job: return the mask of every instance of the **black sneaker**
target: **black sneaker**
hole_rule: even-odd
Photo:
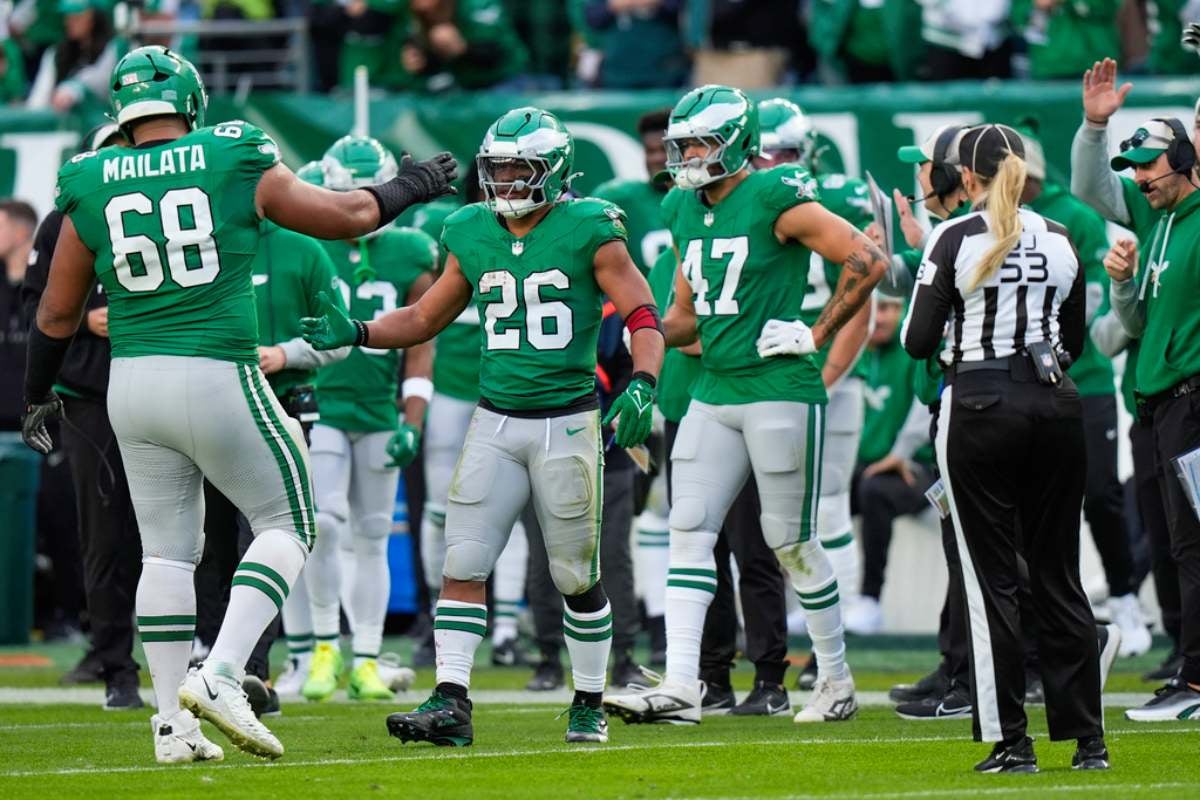
[[[773,716],[791,713],[791,705],[787,690],[782,684],[772,683],[764,681],[756,681],[753,689],[749,695],[739,704],[730,709],[729,714],[737,716]]]
[[[916,702],[927,699],[940,698],[948,692],[950,681],[946,671],[946,665],[943,661],[934,671],[923,677],[913,684],[900,684],[893,686],[889,692],[889,697],[893,702],[900,703]]]
[[[69,671],[62,676],[58,682],[62,685],[73,685],[96,684],[104,682],[103,669],[99,662],[89,652]]]
[[[472,704],[470,700],[447,696],[435,690],[431,696],[414,711],[393,713],[386,718],[389,734],[399,739],[402,743],[410,741],[427,741],[439,746],[469,747],[473,741],[473,728],[471,720]]]
[[[611,673],[610,686],[617,688],[624,688],[634,684],[645,685],[647,681],[641,670],[628,654],[620,657],[614,662]]]
[[[1109,769],[1109,755],[1102,736],[1079,738],[1076,751],[1072,759],[1072,768],[1080,770],[1102,770]]]
[[[810,655],[804,666],[797,677],[796,688],[802,691],[811,691],[817,680],[818,673],[815,655]]]
[[[109,682],[106,688],[105,700],[102,708],[107,711],[137,710],[145,707],[145,705],[139,694],[139,688],[136,674],[128,677],[119,677]]]
[[[274,688],[257,676],[249,674],[243,679],[242,687],[251,708],[257,718],[265,716],[277,716],[281,714],[281,707],[278,695]]]
[[[1033,739],[1026,736],[1014,744],[996,743],[990,755],[974,767],[975,771],[983,773],[1038,773],[1038,769],[1036,756],[1033,749]]]
[[[547,660],[543,660],[536,665],[534,673],[526,685],[526,691],[552,691],[564,687],[564,672],[561,663]]]
[[[1027,675],[1026,682],[1025,698],[1024,702],[1029,705],[1045,705],[1045,695],[1043,683],[1040,676]]]
[[[493,647],[491,661],[494,666],[508,667],[525,665],[526,660],[518,645],[518,640],[514,638],[505,641]]]
[[[1183,656],[1174,646],[1170,652],[1164,660],[1158,667],[1143,674],[1142,680],[1150,682],[1161,682],[1168,681],[1174,677],[1180,671],[1183,661]]]
[[[736,704],[736,698],[732,688],[728,685],[711,684],[706,682],[703,686],[701,698],[701,716],[718,716],[730,714]]]
[[[950,688],[942,697],[930,697],[897,705],[895,709],[896,714],[902,718],[912,720],[955,719],[971,718],[972,705],[967,687],[953,681]]]

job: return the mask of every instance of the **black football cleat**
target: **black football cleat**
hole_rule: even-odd
[[[411,741],[427,741],[438,746],[464,747],[473,744],[472,705],[470,699],[459,699],[442,694],[435,690],[431,696],[414,711],[393,713],[387,717],[388,733],[404,743]]]

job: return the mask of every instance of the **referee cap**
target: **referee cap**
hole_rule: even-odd
[[[1025,156],[1025,148],[1021,135],[1008,125],[987,124],[972,128],[965,133],[959,143],[960,165],[985,178],[992,178],[997,174],[1000,164],[1010,152],[1023,160]]]

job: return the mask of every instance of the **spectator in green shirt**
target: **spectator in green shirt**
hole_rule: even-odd
[[[443,91],[453,88],[468,89],[522,90],[527,85],[523,79],[528,68],[529,54],[508,17],[503,0],[409,0],[410,18],[407,43],[401,51],[401,64],[405,72],[421,81],[428,91]]]
[[[680,31],[679,15],[683,0],[587,0],[584,10],[587,25],[599,39],[603,55],[599,75],[599,86],[606,88],[663,88],[681,86],[688,75],[689,61],[684,49]]]
[[[1011,19],[1014,27],[1027,40],[1031,77],[1039,80],[1065,78],[1074,79],[1096,61],[1106,57],[1116,57],[1121,51],[1116,19],[1121,0],[1014,0]]]
[[[909,0],[813,0],[810,13],[809,42],[820,57],[825,71],[850,83],[904,81],[913,80],[922,61],[923,50],[920,34],[922,6]]]

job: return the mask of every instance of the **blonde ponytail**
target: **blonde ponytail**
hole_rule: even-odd
[[[968,285],[968,291],[973,291],[997,273],[1008,255],[1018,244],[1022,231],[1022,226],[1019,214],[1019,206],[1026,179],[1027,169],[1023,159],[1009,152],[1000,163],[996,175],[986,183],[987,190],[985,198],[990,230],[997,240],[984,255]]]

